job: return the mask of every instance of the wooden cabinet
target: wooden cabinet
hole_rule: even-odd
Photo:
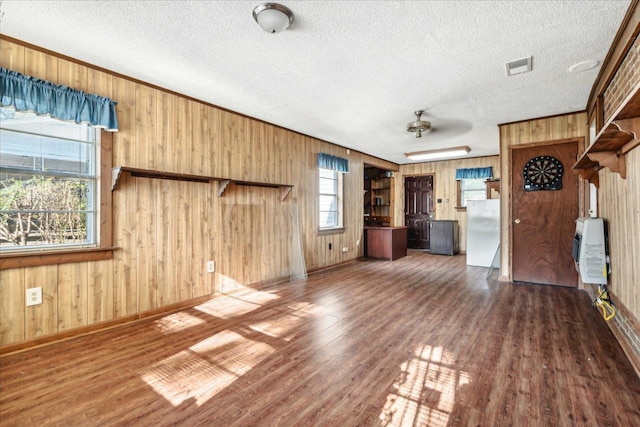
[[[406,256],[407,252],[407,227],[374,227],[365,227],[365,237],[366,241],[365,248],[366,249],[365,256],[371,258],[394,260]]]
[[[430,232],[430,250],[432,254],[454,255],[459,252],[458,222],[455,220],[432,220],[429,222]]]
[[[390,172],[377,168],[369,167],[364,169],[366,169],[364,183],[364,219],[365,225],[382,226],[387,226],[391,225],[393,219],[392,208],[394,197],[394,178],[386,175]]]

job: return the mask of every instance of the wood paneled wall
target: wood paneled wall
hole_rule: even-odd
[[[459,241],[460,251],[466,252],[466,211],[455,209],[457,202],[457,187],[455,179],[456,169],[460,168],[493,167],[494,178],[500,177],[500,171],[499,156],[485,157],[410,164],[400,166],[400,179],[395,180],[395,192],[398,202],[395,207],[394,217],[397,225],[404,225],[404,176],[434,175],[434,196],[435,219],[444,220],[457,220],[459,225]],[[442,203],[437,203],[437,199],[442,199]]]
[[[506,178],[501,180],[501,266],[500,270],[501,280],[511,280],[511,255],[510,251],[511,233],[511,201],[510,192],[512,175],[521,171],[511,171],[509,147],[517,145],[527,145],[571,138],[584,138],[584,145],[578,149],[583,150],[588,138],[587,112],[579,112],[568,114],[500,125],[500,153],[501,175]],[[584,199],[586,183],[581,183],[581,198]],[[584,215],[584,200],[581,200],[580,215]]]
[[[598,208],[599,216],[606,220],[609,232],[609,245],[612,271],[609,280],[609,288],[615,296],[635,317],[636,321],[640,322],[640,172],[640,148],[636,148],[627,154],[627,176],[624,180],[617,174],[604,169],[599,172]]]
[[[637,147],[626,155],[626,179],[622,179],[617,173],[612,173],[607,167],[599,170],[598,215],[606,220],[609,228],[609,238],[612,273],[610,277],[609,288],[615,296],[635,318],[636,324],[640,324],[640,261],[640,200],[640,147]],[[608,121],[633,88],[640,82],[640,37],[636,37],[624,59],[604,93],[604,122]],[[640,7],[635,13],[637,23]],[[640,338],[640,331],[635,332]]]
[[[12,40],[3,37],[0,41],[0,66],[22,73],[111,98],[116,101],[120,129],[113,137],[113,165],[293,185],[293,189],[286,201],[280,201],[278,189],[231,185],[220,198],[213,184],[158,180],[125,176],[113,194],[113,242],[117,248],[113,260],[0,270],[0,345],[4,346],[107,321],[136,317],[150,311],[229,289],[285,278],[304,261],[308,270],[318,269],[362,256],[363,205],[363,163],[397,171],[397,165],[309,137],[246,117]],[[349,159],[351,172],[344,177],[345,210],[344,233],[318,236],[318,176],[315,157],[319,151]],[[25,308],[25,288],[43,287],[43,305]],[[216,273],[205,273],[206,260],[215,260]]]

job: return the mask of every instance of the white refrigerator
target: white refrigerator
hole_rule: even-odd
[[[467,220],[467,265],[478,266],[491,267],[498,249],[500,242],[500,199],[489,199],[487,200],[472,200],[468,201],[466,210]]]

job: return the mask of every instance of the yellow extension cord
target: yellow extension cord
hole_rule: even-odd
[[[610,300],[606,286],[599,286],[598,289],[599,294],[594,302],[594,305],[599,307],[602,312],[603,318],[607,321],[614,317],[616,313],[615,309],[614,309],[610,303]]]

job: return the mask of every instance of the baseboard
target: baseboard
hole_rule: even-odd
[[[634,336],[638,346],[640,343],[640,323],[635,317],[619,300],[612,292],[608,292],[614,304],[613,306],[616,310],[616,314],[613,319],[605,322],[615,337],[637,374],[640,378],[640,353],[634,347],[631,341]],[[592,300],[595,300],[597,296],[597,285],[584,284],[584,289],[589,295]],[[626,332],[621,328],[621,324],[625,325],[627,330]]]
[[[240,289],[221,292],[170,305],[133,315],[124,316],[119,318],[60,332],[37,338],[21,342],[0,347],[0,358],[5,356],[22,352],[59,342],[103,331],[126,326],[139,321],[160,317],[182,310],[196,306],[212,299],[226,295],[232,294]],[[254,283],[246,286],[255,289],[262,289],[279,284],[286,283],[291,280],[287,277],[283,277],[261,282]],[[311,275],[323,272],[353,263],[362,258],[354,258],[334,265],[323,267],[309,271],[307,274]]]
[[[9,355],[25,351],[91,334],[124,326],[140,321],[157,317],[161,317],[182,310],[193,307],[216,297],[216,295],[210,295],[175,304],[133,315],[124,316],[119,318],[56,333],[21,342],[0,347],[0,358]]]

